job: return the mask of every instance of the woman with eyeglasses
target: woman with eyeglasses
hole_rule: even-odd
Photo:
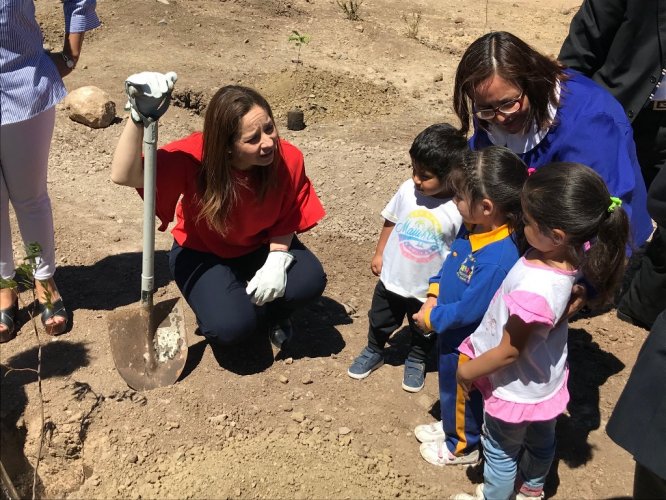
[[[540,53],[512,34],[505,32],[491,32],[474,41],[464,53],[457,69],[454,94],[454,108],[466,134],[472,121],[474,131],[469,143],[473,150],[478,150],[491,145],[506,146],[521,157],[529,167],[537,168],[552,162],[577,162],[591,167],[603,178],[612,194],[622,199],[622,206],[630,218],[632,237],[631,246],[635,248],[645,243],[652,231],[652,223],[646,207],[646,190],[636,155],[631,126],[620,104],[604,89],[591,80]]]

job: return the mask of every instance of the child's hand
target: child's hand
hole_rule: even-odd
[[[383,263],[382,253],[375,253],[375,254],[372,259],[371,264],[371,270],[375,276],[379,276],[381,272]]]
[[[425,319],[425,312],[433,307],[426,309],[424,304],[420,310],[412,316],[413,319],[416,324],[422,331],[426,332],[430,329],[426,326]]]

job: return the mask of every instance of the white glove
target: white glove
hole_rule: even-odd
[[[138,110],[132,106],[131,99],[126,102],[125,109],[130,111],[132,119],[137,123],[142,121],[142,116],[152,116],[162,101],[162,97],[167,93],[172,90],[177,78],[176,72],[169,72],[165,74],[157,72],[141,72],[128,77],[125,82],[126,92],[132,87],[138,91],[134,98],[134,102]]]
[[[251,302],[259,306],[261,306],[278,298],[284,296],[287,280],[287,271],[294,259],[294,256],[288,252],[282,251],[274,251],[269,253],[264,265],[257,271],[254,277],[250,280],[246,289],[246,293],[251,296]]]

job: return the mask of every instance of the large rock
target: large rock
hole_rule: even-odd
[[[70,119],[83,124],[92,128],[104,128],[110,125],[116,117],[116,105],[110,98],[109,94],[95,86],[85,86],[72,91],[67,97],[65,101],[65,106],[68,111]]]

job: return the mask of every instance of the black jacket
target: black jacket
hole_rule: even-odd
[[[610,91],[622,104],[630,120],[634,119],[642,109],[659,80],[662,68],[666,68],[666,0],[585,0],[580,9],[571,22],[569,33],[561,49],[559,60],[568,66],[592,78]]]
[[[606,427],[607,434],[620,446],[633,455],[636,461],[666,481],[666,311],[663,311],[657,318],[639,354],[630,376]]]

